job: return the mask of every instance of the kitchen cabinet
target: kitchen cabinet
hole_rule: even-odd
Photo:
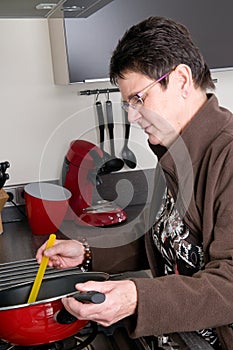
[[[54,0],[50,2],[41,0],[33,0],[35,1],[27,0],[1,0],[0,5],[0,18],[47,18],[59,9],[57,13],[61,12],[65,12],[67,17],[73,18],[74,17],[80,17],[84,18],[92,14],[104,6],[108,3],[114,0]]]
[[[71,57],[70,52],[71,46],[69,42],[73,37],[73,33],[75,37],[77,32],[70,33],[68,28],[69,24],[76,23],[85,22],[85,19],[97,11],[100,11],[104,6],[113,1],[114,0],[66,0],[64,4],[57,8],[48,18],[49,31],[53,64],[54,80],[55,84],[64,85],[85,80],[81,73],[78,72],[72,73],[73,59],[80,62],[84,62],[89,59],[86,56],[83,61],[81,57]],[[87,42],[83,42],[84,38],[84,33],[79,33],[80,35],[81,42],[78,43],[77,49],[79,50],[80,46],[85,49]],[[88,65],[88,69],[90,69],[90,77],[95,78],[92,74],[92,65]],[[72,74],[81,74],[81,75],[77,80]],[[82,65],[80,69],[82,72]],[[76,70],[76,64],[74,69]]]
[[[190,31],[194,41],[201,50],[210,68],[215,70],[232,69],[233,65],[233,46],[229,44],[232,40],[233,24],[231,17],[233,10],[233,2],[226,0],[219,2],[214,2],[211,0],[207,0],[200,2],[193,0],[187,2],[186,0],[144,0],[143,2],[139,0],[115,0],[110,2],[88,17],[85,18],[75,17],[63,12],[55,13],[49,17],[49,27],[53,60],[54,78],[56,84],[67,84],[80,82],[97,81],[108,81],[109,62],[112,52],[125,31],[134,24],[150,16],[163,16],[171,18],[187,26]],[[219,27],[219,18],[224,18]]]

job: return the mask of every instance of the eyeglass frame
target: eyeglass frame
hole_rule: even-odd
[[[121,107],[124,109],[127,113],[130,107],[131,108],[135,110],[138,110],[143,106],[145,99],[142,98],[146,93],[158,83],[169,75],[172,72],[167,72],[155,81],[154,81],[147,86],[142,90],[135,94],[127,101],[122,101]],[[137,98],[137,101],[140,101],[141,105],[137,107],[137,103],[132,104],[130,101],[135,98]]]

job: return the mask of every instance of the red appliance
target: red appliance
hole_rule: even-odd
[[[101,180],[99,175],[104,172],[104,158],[103,151],[95,145],[85,140],[73,140],[71,144],[64,161],[62,175],[62,185],[72,193],[69,203],[70,208],[69,209],[66,218],[68,220],[72,220],[76,223],[81,225],[100,226],[106,226],[118,224],[126,220],[127,216],[123,209],[118,206],[115,202],[106,201],[101,199],[93,203],[93,194],[96,187],[101,185]]]

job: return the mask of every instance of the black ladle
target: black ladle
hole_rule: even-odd
[[[118,171],[122,169],[124,165],[124,161],[121,159],[116,157],[115,153],[114,138],[114,130],[113,132],[114,126],[113,117],[112,102],[108,99],[106,102],[106,107],[107,123],[109,132],[109,136],[111,153],[111,160],[108,162],[111,162],[111,166],[113,170],[111,171]]]
[[[122,157],[125,163],[129,168],[133,169],[136,167],[137,163],[136,158],[133,152],[129,149],[128,144],[129,137],[130,131],[130,125],[128,121],[128,116],[126,111],[124,110],[125,128],[125,136],[124,145],[122,151]]]
[[[119,162],[108,153],[104,150],[104,134],[105,126],[103,112],[102,103],[99,101],[96,102],[96,107],[98,119],[99,128],[100,136],[100,147],[103,153],[103,157],[101,163],[102,164],[98,172],[100,174],[105,174],[120,170],[121,169],[123,165],[119,164]]]

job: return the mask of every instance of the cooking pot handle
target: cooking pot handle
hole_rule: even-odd
[[[90,291],[86,292],[78,292],[74,294],[68,295],[66,296],[69,297],[73,297],[78,301],[82,302],[83,303],[90,303],[99,304],[104,302],[105,300],[105,294],[95,291]],[[56,317],[56,321],[61,324],[70,324],[78,320],[77,319],[77,318],[71,314],[63,307],[57,314]]]
[[[104,302],[105,300],[105,294],[101,293],[102,292],[93,291],[89,291],[87,292],[78,292],[72,295],[76,300],[84,303],[86,302],[90,302],[95,304],[99,304]]]

